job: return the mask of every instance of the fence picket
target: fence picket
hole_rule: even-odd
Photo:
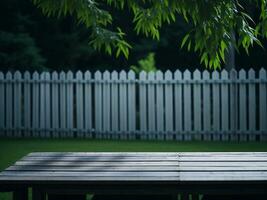
[[[156,111],[157,109],[156,116],[156,127],[158,134],[159,132],[158,137],[161,140],[165,139],[163,138],[164,128],[164,104],[163,99],[164,95],[163,90],[163,84],[160,84],[160,83],[156,85]],[[156,80],[159,82],[163,81],[163,73],[161,71],[157,71],[156,74]]]
[[[174,80],[177,82],[174,87],[175,109],[175,124],[176,140],[182,140],[182,135],[181,133],[183,129],[182,112],[182,84],[178,81],[182,81],[182,73],[178,70],[176,70],[174,74]]]
[[[259,88],[259,122],[260,132],[261,130],[262,134],[266,134],[267,130],[267,122],[266,124],[267,116],[267,95],[266,91],[267,89],[266,82],[262,83],[260,83]],[[267,74],[265,69],[261,69],[259,72],[259,76],[260,80],[266,81],[267,79]]]
[[[256,130],[256,87],[254,83],[252,83],[252,81],[255,81],[255,71],[252,69],[250,69],[248,73],[248,77],[251,82],[251,83],[249,83],[248,90],[249,95],[248,102],[248,109],[249,123],[249,127],[248,129],[250,133],[249,136],[249,140],[256,140],[255,134]]]
[[[67,107],[66,109],[67,103],[66,105],[67,98],[66,89],[66,85],[65,80],[66,82],[66,76],[65,72],[61,71],[59,75],[60,83],[59,87],[60,93],[60,104],[59,108],[60,110],[59,114],[60,124],[60,129],[64,130],[61,133],[61,137],[67,137]]]
[[[32,122],[33,134],[32,132],[33,137],[39,137],[40,135],[40,131],[38,130],[40,127],[40,93],[40,84],[36,81],[40,80],[40,77],[38,73],[36,72],[34,72],[33,75],[33,79],[34,83],[32,87],[33,87],[33,94],[32,103],[33,101],[32,109],[33,107],[32,114]]]
[[[27,70],[24,74],[24,81],[25,79],[24,86],[24,120],[24,136],[26,137],[30,137],[31,135],[31,130],[30,132],[31,124],[31,110],[32,112],[31,103],[31,85],[29,81],[31,80],[31,76],[29,72]]]
[[[103,130],[105,134],[103,134],[105,138],[108,138],[108,133],[111,127],[111,111],[110,104],[111,100],[110,95],[110,73],[107,71],[106,70],[103,74],[103,82],[104,80],[103,87]]]
[[[97,133],[101,133],[102,131],[102,84],[100,82],[96,82],[95,85],[95,130],[96,136],[97,138],[101,138],[102,135]],[[96,71],[98,72],[95,72],[94,77],[96,81],[101,81],[102,79],[102,73],[101,75],[100,71]]]
[[[149,139],[156,139],[155,135],[156,127],[156,116],[155,99],[155,84],[154,86],[153,82],[155,79],[155,73],[153,72],[149,72],[148,75],[148,81],[151,81],[148,84],[148,119],[148,125]]]
[[[220,130],[220,88],[218,83],[213,83],[212,86],[212,95],[213,115],[212,117],[213,121],[213,129],[212,127],[213,133],[213,140],[217,140],[216,141],[220,139],[219,134],[218,134]],[[214,71],[212,74],[212,79],[214,82],[219,80],[219,75],[218,71]]]
[[[164,78],[167,83],[165,85],[165,122],[165,130],[167,134],[166,137],[167,140],[172,140],[173,138],[173,129],[174,131],[173,124],[173,87],[172,85],[173,84],[167,82],[169,81],[173,80],[171,71],[168,70],[164,75]]]
[[[74,98],[73,81],[73,74],[70,70],[68,73],[67,71],[67,81],[68,81],[66,90],[67,92],[67,102],[66,100],[67,108],[67,136],[69,137],[73,137],[74,134],[73,133],[74,126],[73,111],[74,107],[73,102]]]
[[[14,128],[15,128],[14,132],[14,136],[17,137],[21,137],[21,131],[22,125],[21,127],[22,112],[21,97],[22,99],[21,82],[22,76],[20,72],[18,71],[16,71],[14,75],[14,81],[15,79],[14,88],[14,93],[13,97],[14,107],[14,115],[13,113],[14,119]]]
[[[52,80],[53,80],[51,85],[52,89],[52,94],[51,92],[52,98],[51,96],[52,102],[51,101],[52,112],[51,116],[52,118],[52,125],[51,125],[53,132],[52,137],[58,138],[59,136],[59,130],[58,132],[59,126],[59,86],[58,81],[59,79],[58,74],[57,72],[53,72],[52,75]]]
[[[111,112],[112,116],[111,121],[111,130],[113,134],[113,136],[112,134],[113,139],[118,139],[119,125],[119,107],[118,94],[119,96],[118,90],[118,86],[119,84],[117,83],[118,79],[118,73],[117,71],[113,71],[111,75],[112,82],[111,87],[111,96],[112,94],[111,101],[112,105],[111,108]]]
[[[185,83],[183,89],[184,94],[183,98],[184,106],[184,116],[183,114],[184,122],[184,132],[185,130],[184,140],[186,140],[187,141],[192,139],[191,133],[190,133],[192,130],[192,109],[191,92],[191,84],[189,83]],[[191,79],[191,74],[189,70],[186,70],[184,73],[184,77],[182,78],[186,81],[192,80]]]
[[[127,94],[127,86],[126,82],[127,78],[126,72],[124,70],[119,73],[119,80],[123,82],[119,85],[119,123],[120,121],[119,127],[121,139],[127,139],[127,134],[126,136],[127,130]]]
[[[83,75],[81,71],[78,71],[76,74],[76,81],[77,79],[76,88],[76,115],[77,133],[77,137],[82,138],[84,137],[84,132],[83,134],[84,126],[84,106],[83,89],[83,82],[82,84],[83,79]]]
[[[210,90],[211,85],[208,83],[204,83],[203,86],[203,130],[208,133],[206,134],[204,134],[204,140],[211,140],[211,88]],[[210,74],[206,69],[203,73],[203,80],[210,80]]]
[[[128,90],[128,104],[127,102],[128,108],[128,129],[130,133],[129,137],[130,139],[134,139],[135,137],[134,135],[136,131],[136,95],[135,79],[135,72],[131,70],[131,71],[128,72],[128,80],[133,81],[128,84],[127,92]]]
[[[13,78],[12,79],[12,74],[11,72],[7,72],[6,77],[7,82],[6,87],[6,126],[7,130],[6,134],[8,137],[12,137],[13,135],[13,129],[12,131],[13,125],[13,119],[12,121],[13,115],[13,86],[12,82],[11,82]]]
[[[239,83],[239,130],[240,130],[242,134],[240,136],[240,140],[245,141],[247,140],[247,134],[243,133],[247,130],[247,105],[247,96],[246,91],[247,91],[246,87],[246,83],[241,83],[243,82]],[[246,74],[245,70],[240,70],[239,73],[239,80],[242,81],[246,80]]]
[[[4,136],[4,131],[3,131],[5,127],[5,85],[3,81],[4,81],[4,75],[1,71],[0,74],[0,137]]]
[[[143,82],[146,81],[147,76],[146,72],[142,71],[139,76],[140,82],[139,87],[140,109],[140,125],[141,139],[146,139],[147,127],[147,85]]]
[[[229,138],[229,133],[228,135],[229,127],[229,85],[226,83],[222,83],[221,86],[221,93],[224,95],[221,95],[221,115],[222,129],[221,127],[222,133],[222,138],[220,138],[224,141],[227,141]],[[228,81],[229,79],[229,75],[227,71],[226,70],[222,70],[221,75],[221,80],[224,81]]]
[[[92,77],[91,78],[91,73],[88,71],[86,71],[84,75],[84,79],[86,82],[84,88],[84,102],[85,100],[84,108],[85,108],[83,112],[84,112],[84,119],[85,133],[85,137],[87,138],[91,138],[92,136],[92,117],[93,113],[92,104],[92,83],[88,81],[91,81]]]
[[[39,112],[40,116],[40,137],[44,138],[46,134],[45,130],[46,131],[45,121],[46,119],[46,109],[45,105],[46,107],[45,99],[46,101],[45,94],[45,84],[46,86],[45,79],[45,73],[47,72],[43,72],[42,74],[41,72],[40,79],[41,83],[40,84],[40,114]]]
[[[237,127],[237,123],[238,111],[237,98],[237,86],[236,82],[237,78],[237,71],[234,69],[233,68],[230,72],[230,79],[232,82],[230,85],[230,128],[231,132],[230,136],[230,140],[237,140],[237,133],[236,135]]]
[[[194,118],[193,122],[194,124],[194,131],[196,132],[195,139],[200,140],[201,138],[200,131],[202,130],[201,123],[201,90],[201,86],[198,82],[200,79],[201,81],[201,74],[199,70],[195,70],[193,74],[193,78],[195,82],[194,86],[193,87],[193,96],[194,114]]]

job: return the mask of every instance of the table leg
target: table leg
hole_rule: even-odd
[[[24,189],[18,189],[13,192],[13,200],[28,200],[28,189],[26,188],[22,188]]]
[[[32,191],[32,200],[46,200],[46,193],[38,188],[33,188]]]

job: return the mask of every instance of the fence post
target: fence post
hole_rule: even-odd
[[[184,138],[185,141],[191,140],[192,138],[191,131],[192,133],[192,109],[191,92],[191,84],[185,82],[184,85],[183,90],[184,94],[183,98],[184,97],[183,101],[184,103],[184,117],[183,115],[184,121],[184,129],[185,133]],[[183,78],[186,81],[190,81],[191,79],[191,74],[189,70],[185,70]]]
[[[171,70],[170,72],[169,70],[165,72],[164,76],[165,82],[166,80],[165,89],[165,121],[166,139],[168,140],[172,140],[173,138],[173,129],[174,131],[173,124],[173,117],[174,119],[173,110],[173,85],[172,83],[168,83],[168,81],[172,81],[173,80]]]
[[[66,100],[67,102],[66,85],[66,76],[65,72],[61,71],[59,75],[60,83],[59,87],[60,93],[60,97],[59,95],[60,101],[59,110],[60,128],[61,129],[60,136],[64,138],[68,136],[66,134],[67,132],[67,120],[66,122],[67,116],[67,110],[66,105],[67,107]]]
[[[182,81],[182,73],[178,70],[176,70],[174,74],[174,79],[176,82],[175,87],[174,85],[174,89],[175,107],[175,124],[176,140],[182,140],[182,135],[181,133],[183,129],[183,124],[182,105],[182,84],[179,82]]]
[[[156,116],[156,128],[158,133],[158,139],[162,140],[164,139],[163,135],[164,131],[164,103],[163,99],[164,95],[163,90],[163,84],[161,83],[163,80],[163,74],[161,71],[157,71],[156,74],[156,79],[158,83],[156,85],[156,111],[157,109]]]
[[[224,94],[222,95],[221,96],[221,117],[222,125],[221,129],[222,131],[222,140],[225,141],[229,140],[229,117],[229,84],[225,82],[221,84],[221,94]],[[229,75],[227,71],[226,70],[222,70],[221,75],[221,80],[224,81],[229,81]]]
[[[123,69],[119,74],[120,85],[119,86],[119,120],[120,124],[119,125],[120,129],[120,133],[121,139],[127,139],[127,120],[128,122],[127,115],[127,89],[126,84],[127,76],[125,71]]]
[[[103,82],[104,80],[103,87],[103,128],[104,134],[103,132],[103,137],[107,139],[110,138],[109,132],[111,127],[111,114],[110,99],[111,101],[110,92],[110,73],[107,71],[106,70],[103,74]]]
[[[111,75],[112,82],[111,87],[111,96],[112,94],[111,101],[112,104],[111,109],[111,116],[112,114],[111,123],[112,138],[114,139],[118,139],[119,137],[118,133],[119,131],[119,98],[118,100],[119,95],[118,86],[119,86],[118,81],[118,73],[117,71],[113,71]]]
[[[51,126],[53,131],[52,132],[52,137],[58,138],[59,136],[59,82],[58,84],[59,79],[58,74],[57,72],[53,72],[52,75],[52,85],[51,83],[52,91],[52,103],[51,101],[52,113],[51,115],[52,119],[52,126]]]
[[[40,135],[40,83],[39,85],[40,78],[39,74],[36,72],[34,72],[33,75],[33,94],[32,103],[33,101],[32,119],[33,137],[39,137]]]
[[[212,78],[213,82],[212,87],[212,91],[213,97],[212,95],[213,103],[213,123],[213,129],[212,127],[213,133],[213,140],[217,141],[220,140],[220,137],[218,133],[219,133],[220,129],[220,88],[218,83],[215,82],[218,81],[219,81],[219,75],[218,71],[214,71],[212,74]]]
[[[86,71],[84,75],[85,85],[84,92],[85,92],[84,96],[85,95],[84,99],[85,103],[84,108],[85,108],[84,112],[84,119],[85,133],[85,137],[87,138],[91,138],[92,136],[92,118],[93,114],[92,103],[92,83],[90,82],[91,80],[91,73],[88,71]]]
[[[98,72],[95,72],[94,77],[96,82],[95,83],[95,130],[96,138],[97,138],[101,139],[102,129],[102,84],[100,82],[102,79],[102,73],[101,75],[100,71],[96,71]]]
[[[245,133],[247,129],[247,93],[246,95],[247,90],[246,87],[247,89],[246,83],[242,83],[240,82],[239,85],[239,130],[241,131],[240,138],[241,141],[247,141],[247,134]],[[238,77],[240,81],[243,81],[247,79],[245,69],[244,71],[243,69],[239,71],[239,77]]]
[[[83,133],[84,127],[84,102],[83,93],[84,95],[83,88],[83,82],[82,84],[83,79],[83,75],[81,71],[78,71],[76,74],[76,118],[77,136],[79,138],[83,138],[84,136],[84,131]]]
[[[128,84],[128,100],[127,98],[128,104],[127,102],[128,108],[128,129],[130,133],[129,138],[129,139],[133,139],[135,138],[136,128],[136,91],[135,76],[135,72],[131,70],[128,73],[128,80],[131,81],[133,81]]]
[[[149,72],[148,75],[148,82],[149,80],[148,87],[148,131],[149,133],[148,138],[154,140],[156,139],[155,130],[156,132],[156,117],[155,100],[155,83],[152,82],[155,81],[155,73],[153,72]]]
[[[203,86],[203,126],[204,136],[204,140],[206,140],[210,141],[211,139],[211,87],[210,83],[204,83]],[[206,81],[210,81],[210,74],[206,69],[203,73],[203,80]]]
[[[140,101],[139,99],[140,105],[140,125],[141,139],[146,139],[147,137],[147,85],[143,82],[146,81],[147,76],[146,72],[142,71],[139,76],[140,81],[139,90],[139,95]]]
[[[237,134],[237,119],[238,115],[237,95],[237,82],[236,84],[237,76],[237,71],[234,69],[233,68],[230,72],[230,79],[232,83],[231,82],[230,89],[230,129],[231,131],[230,138],[232,141],[236,141],[238,139]]]
[[[6,77],[7,82],[6,87],[6,127],[7,129],[6,134],[8,137],[12,137],[14,131],[12,130],[13,126],[13,119],[12,121],[13,115],[13,107],[12,103],[13,95],[13,85],[11,81],[12,81],[12,74],[11,72],[7,72]]]

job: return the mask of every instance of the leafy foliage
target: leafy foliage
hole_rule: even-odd
[[[121,53],[127,58],[129,54],[130,44],[126,42],[125,33],[119,28],[114,30],[112,17],[108,10],[108,6],[120,10],[128,8],[133,15],[134,30],[137,34],[141,34],[159,40],[161,27],[165,24],[175,22],[178,15],[182,16],[186,22],[192,25],[192,30],[185,36],[180,45],[190,51],[194,51],[200,53],[200,60],[207,67],[216,69],[221,66],[221,63],[225,61],[225,54],[230,44],[234,45],[236,49],[244,48],[248,54],[250,46],[256,43],[261,45],[259,38],[263,37],[267,38],[267,0],[186,0],[103,0],[99,1],[91,0],[32,0],[34,4],[41,8],[44,13],[49,16],[54,15],[59,17],[67,15],[73,15],[79,22],[84,24],[88,27],[92,28],[91,43],[95,49],[104,49],[109,55],[115,50],[118,57]],[[255,5],[260,10],[260,14],[257,19],[257,23],[255,23],[249,13],[245,8],[246,4]]]
[[[131,69],[137,73],[140,73],[142,71],[148,72],[152,71],[156,71],[157,69],[155,65],[156,64],[155,61],[155,54],[153,53],[149,53],[144,59],[140,59],[138,62],[138,66],[134,65],[131,66]]]

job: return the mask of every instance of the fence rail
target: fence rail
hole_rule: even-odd
[[[164,72],[160,71],[136,74],[132,71],[110,72],[106,71],[102,73],[98,71],[94,73],[87,71],[83,73],[79,71],[75,74],[71,72],[54,72],[32,73],[26,72],[4,73],[0,72],[0,137],[51,137],[55,138],[62,137],[132,139],[183,140],[220,140],[225,141],[232,140],[236,141],[259,140],[267,140],[267,74],[265,68],[258,71],[251,70],[247,71],[243,70],[238,71],[232,70],[228,72],[224,70],[211,72],[205,71],[201,72],[197,70],[192,73],[187,70],[183,72],[178,70],[173,73],[169,71]]]

